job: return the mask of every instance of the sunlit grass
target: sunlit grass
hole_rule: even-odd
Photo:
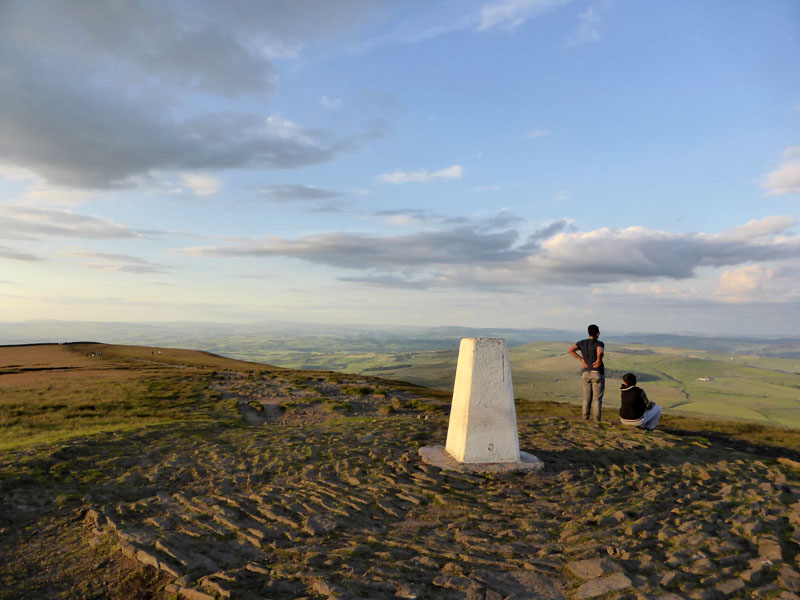
[[[0,376],[0,450],[64,441],[70,438],[168,423],[234,419],[238,417],[234,404],[221,402],[221,395],[208,387],[215,373],[203,367],[244,367],[248,364],[205,354],[186,351],[162,351],[172,362],[156,364],[148,356],[157,356],[156,350],[92,345],[88,351],[85,346],[44,346],[42,354],[37,354],[29,347],[18,353],[16,348],[0,349],[0,364],[6,364],[5,373]],[[45,364],[49,370],[25,371],[32,364]],[[87,360],[86,353],[103,352]],[[192,353],[197,356],[197,364],[191,364]]]

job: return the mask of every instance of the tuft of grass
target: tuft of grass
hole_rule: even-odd
[[[340,413],[347,413],[352,412],[352,406],[349,402],[345,402],[333,400],[328,399],[325,403],[327,408],[332,411]]]
[[[370,386],[345,385],[340,388],[340,392],[345,395],[364,396],[368,395],[373,393],[374,388]]]

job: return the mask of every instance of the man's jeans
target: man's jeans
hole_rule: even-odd
[[[589,420],[591,410],[594,420],[601,421],[602,415],[602,403],[605,385],[605,377],[597,371],[588,371],[582,373],[583,393],[583,397],[582,416],[584,420]]]

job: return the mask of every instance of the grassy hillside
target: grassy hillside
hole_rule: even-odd
[[[221,418],[220,396],[208,387],[213,371],[229,368],[242,368],[243,362],[194,351],[128,346],[80,343],[0,347],[0,450],[42,443],[52,443],[78,436],[184,421],[205,421]],[[279,369],[253,363],[247,367],[256,372],[271,372]]]

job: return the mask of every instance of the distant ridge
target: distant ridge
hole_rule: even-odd
[[[423,327],[419,326],[341,325],[282,322],[269,322],[249,324],[190,322],[151,323],[68,321],[46,321],[0,322],[0,346],[36,343],[59,343],[89,339],[101,340],[106,343],[137,344],[164,347],[180,347],[209,351],[225,355],[241,355],[243,351],[305,348],[326,351],[334,342],[338,350],[374,352],[417,351],[456,348],[461,337],[504,337],[512,347],[536,341],[557,341],[572,342],[586,334],[583,330],[567,330],[551,328],[481,328],[454,326]],[[729,336],[680,333],[617,332],[604,330],[604,340],[658,347],[669,347],[751,354],[771,357],[800,358],[800,337],[770,336]]]

